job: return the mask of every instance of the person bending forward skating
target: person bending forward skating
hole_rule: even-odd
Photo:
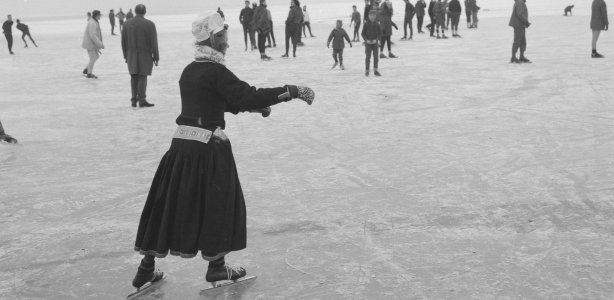
[[[22,39],[25,45],[25,49],[26,47],[27,49],[28,45],[25,38],[26,36],[29,37],[29,38],[36,48],[37,47],[38,47],[36,43],[32,37],[29,30],[29,26],[19,21],[21,20],[17,19],[16,22],[17,23],[16,28],[22,32]]]
[[[168,253],[186,258],[195,257],[199,252],[209,263],[206,273],[206,282],[214,282],[226,280],[236,280],[246,275],[246,269],[227,266],[224,256],[232,251],[237,251],[246,248],[246,213],[244,199],[230,143],[223,131],[225,127],[224,112],[236,113],[248,111],[262,113],[265,117],[270,111],[269,106],[299,98],[311,105],[315,95],[310,88],[291,85],[282,87],[257,89],[237,78],[225,65],[225,54],[228,47],[227,27],[218,13],[212,12],[200,16],[192,23],[192,33],[195,38],[195,60],[185,67],[179,81],[182,111],[176,121],[179,126],[173,138],[170,148],[161,161],[154,177],[139,223],[134,249],[144,255],[132,283],[137,289],[149,282],[154,282],[163,278],[163,273],[155,268],[154,257],[164,258]]]

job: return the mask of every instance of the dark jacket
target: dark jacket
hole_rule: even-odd
[[[250,25],[252,21],[254,15],[254,11],[249,7],[246,7],[242,9],[240,13],[240,20],[241,24],[246,25]]]
[[[18,23],[16,26],[17,29],[23,32],[29,32],[29,28],[26,24],[22,23]]]
[[[440,1],[436,3],[434,9],[434,13],[435,17],[440,18],[445,18],[446,8],[446,6],[444,2],[442,1]]]
[[[436,2],[435,1],[431,1],[429,4],[428,11],[429,16],[432,18],[436,17],[435,16],[435,6]]]
[[[379,7],[379,15],[378,19],[382,28],[382,32],[383,36],[388,36],[392,35],[392,29],[393,25],[392,18],[393,11],[392,10],[388,5],[384,4]]]
[[[412,19],[414,17],[415,13],[415,8],[413,4],[410,4],[412,3],[408,1],[406,4],[405,9],[405,20],[408,21]]]
[[[526,28],[529,26],[528,15],[528,10],[524,0],[515,0],[515,3],[513,7],[512,14],[510,19],[509,26],[516,28]]]
[[[270,32],[272,28],[270,23],[268,19],[266,6],[265,6],[261,4],[255,9],[253,18],[252,23],[252,28],[256,30],[261,34],[266,34]]]
[[[416,15],[419,17],[424,16],[425,14],[426,3],[420,1],[416,3],[415,7]]]
[[[352,22],[356,24],[361,24],[362,22],[361,16],[359,12],[357,11],[352,13],[352,17],[351,22]]]
[[[361,34],[364,40],[380,40],[382,36],[382,29],[378,21],[372,22],[367,19],[368,20],[364,23],[363,28]]]
[[[328,39],[327,44],[331,44],[330,43],[332,39],[333,45],[333,49],[344,49],[345,46],[344,39],[348,41],[347,42],[351,44],[350,38],[349,37],[347,33],[343,28],[339,29],[338,28],[334,28],[331,32]]]
[[[126,14],[126,19],[128,20],[134,18],[134,14],[130,11]]]
[[[143,16],[137,15],[136,17],[126,22],[123,27],[121,40],[123,55],[126,60],[130,74],[147,75],[151,75],[154,61],[158,61],[159,57],[157,35],[155,24],[149,20],[145,19]]]
[[[591,29],[595,31],[604,30],[606,25],[610,26],[609,25],[607,10],[606,4],[604,0],[594,0],[592,4],[591,23]]]
[[[218,127],[225,128],[224,112],[230,112],[235,114],[246,111],[265,108],[283,102],[277,97],[288,90],[282,87],[274,88],[257,89],[242,81],[223,65],[215,63],[203,62],[192,62],[184,69],[179,81],[182,109],[182,115],[177,120],[177,124],[199,127],[212,130]],[[200,125],[189,120],[197,120],[201,118]]]
[[[288,14],[287,20],[286,20],[285,24],[301,24],[303,21],[303,13],[300,7],[296,6],[292,6]]]
[[[8,20],[3,23],[2,27],[4,34],[10,35],[11,33],[12,35],[12,29],[13,21],[8,21]]]
[[[114,13],[109,13],[109,17],[108,15],[110,23],[110,24],[114,25],[115,23],[115,17]]]
[[[450,0],[448,8],[452,14],[456,16],[460,16],[462,12],[462,7],[459,1],[460,0]]]

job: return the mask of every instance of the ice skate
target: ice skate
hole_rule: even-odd
[[[370,72],[369,72],[368,68],[365,72],[365,76],[368,77]]]
[[[331,68],[331,70],[335,68],[338,64],[336,61]]]
[[[387,56],[382,53],[380,55],[380,59],[384,59],[389,58]]]
[[[374,75],[380,77],[378,76],[382,76],[381,75],[377,69],[374,70]]]
[[[290,56],[287,54],[288,53],[284,54],[280,57],[284,58],[288,58]]]
[[[407,40],[407,37],[403,37],[399,40],[403,41]]]
[[[82,72],[85,76],[86,74],[87,76],[88,72],[87,68],[84,68]]]
[[[389,53],[388,57],[391,58],[399,58],[397,56],[390,52]]]
[[[92,74],[88,74],[87,73],[86,78],[93,79],[98,79],[98,77],[96,75]]]
[[[0,133],[0,141],[1,141],[12,144],[17,144],[17,140],[11,136],[7,134],[4,133]]]
[[[152,103],[150,103],[145,100],[143,100],[138,102],[139,107],[144,108],[156,106]]]
[[[510,63],[514,63],[518,64],[521,62],[514,56],[510,59]]]
[[[264,61],[268,61],[272,60],[272,58],[264,54],[261,55],[261,60]]]
[[[442,36],[442,39],[448,39],[448,38],[444,33]]]
[[[205,289],[200,292],[202,292],[224,286],[252,280],[256,278],[255,276],[246,277],[246,270],[242,267],[229,266],[229,265],[225,263],[224,257],[217,260],[209,262],[209,264],[206,275],[206,281],[211,283],[211,287]]]
[[[520,62],[523,63],[532,63],[529,59],[523,56],[522,55],[519,59]]]
[[[342,65],[340,65],[340,69],[343,70],[345,70],[345,67]]]
[[[126,299],[133,299],[152,287],[157,283],[161,282],[161,281],[167,277],[159,270],[154,270],[152,266],[151,271],[143,268],[140,265],[137,273],[134,278],[132,284],[137,290],[134,292],[128,295]]]
[[[597,52],[593,52],[591,55],[591,58],[603,58],[605,57],[601,54]]]

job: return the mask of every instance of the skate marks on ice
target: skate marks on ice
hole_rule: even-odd
[[[143,286],[139,288],[134,292],[129,294],[126,298],[128,300],[140,299],[140,296],[154,292],[166,281],[167,276],[165,273],[162,278],[159,280],[155,282],[149,282],[147,283]]]

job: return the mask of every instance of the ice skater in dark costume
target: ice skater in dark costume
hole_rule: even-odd
[[[12,28],[13,23],[11,15],[7,15],[7,19],[2,26],[3,32],[7,41],[7,43],[8,49],[10,54],[13,55],[14,53],[12,50],[13,43]]]
[[[35,46],[36,47],[38,47],[36,43],[33,39],[30,33],[29,28],[26,24],[22,23],[21,23],[19,19],[17,19],[16,22],[17,23],[16,28],[21,31],[22,31],[22,39],[25,45],[25,49],[26,47],[27,49],[28,45],[25,38],[27,36]]]
[[[604,56],[597,52],[597,42],[599,38],[601,30],[607,31],[609,27],[607,8],[606,4],[604,0],[593,0],[592,7],[591,19],[592,41],[592,49],[591,58],[603,58]]]
[[[230,143],[223,131],[226,125],[224,117],[225,111],[235,114],[248,111],[266,114],[271,111],[269,106],[299,98],[311,105],[315,95],[312,90],[306,87],[290,85],[274,88],[255,88],[237,78],[225,65],[225,54],[228,47],[227,27],[218,13],[213,12],[198,17],[192,24],[192,33],[195,38],[195,60],[185,67],[179,81],[182,111],[176,122],[179,126],[174,134],[170,148],[163,157],[155,175],[139,222],[134,249],[144,255],[132,284],[138,289],[147,283],[161,280],[164,274],[155,268],[154,257],[163,258],[169,254],[189,258],[199,255],[209,262],[205,278],[207,282],[232,281],[238,280],[247,274],[243,267],[229,267],[223,258],[230,252],[246,249],[246,207]]]
[[[17,140],[11,136],[5,133],[4,129],[1,122],[0,123],[0,141],[3,141],[9,143],[13,143],[13,144],[17,143]]]

